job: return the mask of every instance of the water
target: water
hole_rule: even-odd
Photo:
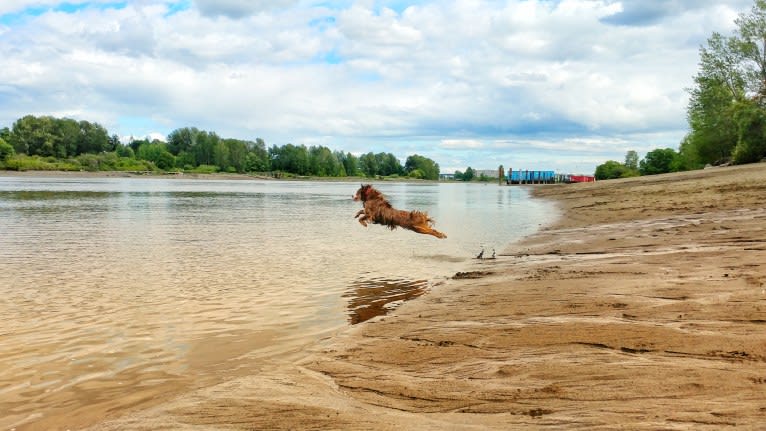
[[[469,184],[377,184],[397,208],[426,210],[436,221],[436,228],[449,236],[445,240],[375,225],[364,228],[352,217],[362,205],[351,200],[357,183],[194,180],[173,179],[9,177],[0,177],[0,429],[63,429],[84,425],[137,406],[144,406],[174,394],[253,372],[266,361],[289,357],[336,331],[379,314],[406,299],[417,296],[468,265],[483,245],[489,255],[550,220],[552,209],[546,202],[530,200],[524,188]]]

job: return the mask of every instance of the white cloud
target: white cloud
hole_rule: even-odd
[[[0,58],[0,128],[27,114],[63,113],[103,123],[113,134],[132,135],[120,118],[143,117],[168,130],[152,130],[164,135],[176,127],[195,126],[230,137],[267,139],[267,143],[314,142],[353,152],[390,151],[403,158],[414,152],[434,158],[443,167],[460,163],[475,167],[515,157],[583,166],[598,158],[621,158],[626,148],[641,151],[654,145],[677,146],[685,130],[686,88],[698,67],[698,48],[713,31],[730,32],[736,14],[749,8],[749,0],[647,2],[572,0],[553,2],[537,0],[424,2],[394,9],[376,6],[377,2],[326,2],[316,6],[296,1],[263,2],[196,0],[189,9],[175,11],[170,3],[131,1],[123,8],[84,7],[74,12],[56,11],[58,0],[10,1],[0,4]],[[2,15],[40,6],[53,8],[38,15],[3,21]],[[589,161],[574,163],[574,153]],[[649,132],[656,133],[654,141],[644,140]],[[509,156],[507,143],[517,143]]]
[[[239,18],[248,16],[256,13],[284,8],[295,4],[297,0],[195,0],[195,3],[202,14],[213,16],[227,16],[231,18]]]
[[[473,139],[446,139],[441,141],[440,147],[447,149],[478,149],[484,147],[483,142]]]

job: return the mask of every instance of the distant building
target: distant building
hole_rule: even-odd
[[[480,178],[483,174],[485,177],[492,178],[498,178],[498,169],[484,169],[480,170],[474,170],[474,174],[475,178]]]
[[[453,172],[452,174],[446,173],[440,173],[439,176],[439,180],[454,180],[455,178],[455,176]]]

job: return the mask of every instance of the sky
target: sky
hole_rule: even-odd
[[[149,136],[163,139],[174,129],[193,126],[225,137],[252,140],[263,138],[267,145],[321,145],[355,154],[389,152],[404,161],[408,155],[419,154],[437,161],[443,173],[473,169],[536,169],[589,174],[605,160],[623,161],[627,150],[636,150],[641,157],[655,148],[676,148],[688,130],[686,115],[688,93],[698,69],[699,49],[714,32],[732,34],[736,16],[751,9],[753,0],[467,0],[445,1],[353,0],[321,1],[294,0],[1,0],[0,5],[0,127],[8,127],[25,115],[49,115],[97,122],[124,140]]]

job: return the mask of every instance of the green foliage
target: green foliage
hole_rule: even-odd
[[[619,162],[612,160],[610,160],[596,167],[594,176],[598,180],[603,180],[623,178],[629,177],[638,175],[636,171],[629,168],[625,165]]]
[[[759,106],[753,102],[740,102],[735,108],[734,120],[737,125],[738,133],[737,143],[732,156],[733,162],[737,164],[758,162],[766,156],[766,112]]]
[[[699,164],[715,164],[728,160],[736,143],[737,127],[733,118],[734,105],[737,98],[726,86],[722,81],[703,77],[696,77],[697,86],[692,92],[688,112],[688,118],[691,130],[684,142],[686,146],[684,153],[689,160],[693,159]]]
[[[4,161],[5,160],[14,155],[15,155],[15,151],[13,147],[0,137],[0,162]]]
[[[626,154],[624,164],[613,160],[610,160],[598,166],[597,167],[594,175],[597,180],[602,180],[633,177],[640,175],[638,168],[639,163],[637,151],[629,150]]]
[[[60,160],[53,157],[31,156],[24,154],[17,154],[9,158],[4,161],[5,169],[19,171],[41,170],[56,171],[77,171],[81,170],[81,165],[75,161],[69,160]]]
[[[415,154],[408,157],[405,163],[404,170],[411,178],[414,171],[419,171],[419,178],[430,180],[438,180],[439,176],[439,164],[429,158]]]
[[[673,172],[680,170],[679,154],[674,150],[670,148],[663,149],[656,149],[647,153],[647,154],[643,160],[641,160],[639,169],[642,175],[652,175]]]
[[[387,176],[395,175],[399,175],[405,173],[404,169],[401,164],[399,160],[393,154],[389,153],[382,153],[382,152],[375,155],[375,157],[378,163],[378,175]]]
[[[341,171],[346,172],[337,156],[337,153],[333,153],[329,148],[322,146],[313,146],[309,148],[309,174],[315,176],[326,176],[337,177],[341,175]]]
[[[191,149],[197,145],[197,136],[200,132],[199,129],[186,127],[175,130],[168,135],[167,142],[168,149],[172,154],[177,156],[182,152],[190,152]]]
[[[159,169],[165,170],[169,170],[175,167],[175,158],[167,149],[166,144],[156,140],[152,143],[144,143],[140,145],[136,154],[137,158],[141,160],[145,160],[153,162]]]
[[[135,158],[135,153],[133,149],[131,147],[120,144],[117,144],[116,148],[115,149],[116,154],[120,157]]]
[[[761,98],[766,95],[766,52],[766,0],[755,0],[754,4],[749,13],[740,14],[735,21],[737,37],[735,38],[737,59],[736,70],[745,84],[748,93],[757,95]]]
[[[343,170],[347,176],[357,176],[362,174],[359,167],[359,159],[351,153],[338,152],[337,156],[343,167]]]
[[[208,174],[215,173],[219,172],[219,167],[214,165],[200,165],[190,170],[189,172],[194,173],[199,173]]]
[[[374,154],[371,152],[361,156],[359,159],[359,165],[360,169],[364,175],[371,178],[377,176],[378,168],[377,161]]]
[[[639,157],[637,152],[633,150],[629,150],[626,154],[625,159],[625,164],[624,162],[625,167],[629,169],[634,171],[638,169]]]
[[[409,178],[418,179],[425,179],[425,175],[423,171],[419,169],[414,169],[410,171],[409,170],[408,176]]]
[[[694,80],[696,85],[690,90],[690,101],[687,110],[690,132],[681,143],[679,165],[685,168],[697,168],[706,164],[718,164],[734,159],[735,163],[758,160],[758,155],[763,154],[758,143],[760,123],[766,103],[766,0],[756,0],[750,11],[739,15],[735,22],[736,28],[734,36],[728,37],[715,33],[707,40],[707,45],[700,49],[700,69]]]
[[[462,176],[462,181],[464,181],[468,182],[473,180],[475,176],[475,171],[470,167],[468,167],[465,172]]]
[[[14,148],[17,153],[23,153],[28,155],[51,156],[62,158],[70,157],[89,152],[95,153],[110,150],[110,139],[106,130],[98,124],[85,121],[78,122],[71,119],[59,119],[49,116],[36,117],[28,114],[15,122],[8,136],[8,141]]]
[[[221,138],[215,133],[191,127],[176,129],[167,136],[167,143],[156,140],[131,138],[129,145],[123,145],[116,135],[109,136],[106,130],[98,124],[70,119],[57,119],[49,116],[37,117],[29,115],[16,121],[12,128],[0,128],[0,139],[5,140],[5,145],[0,144],[0,160],[9,159],[0,168],[29,170],[34,169],[97,170],[127,170],[131,171],[172,170],[182,167],[186,171],[202,173],[225,172],[274,172],[281,177],[302,176],[340,177],[350,175],[385,176],[391,178],[408,175],[414,178],[438,179],[439,166],[430,159],[416,155],[409,157],[407,170],[392,153],[368,153],[360,158],[350,153],[335,151],[323,146],[288,145],[267,147],[260,137],[254,141]]]
[[[272,169],[278,171],[283,171],[300,175],[309,175],[310,167],[308,148],[304,145],[297,146],[292,144],[287,144],[281,147],[273,146],[268,150],[270,163]]]

